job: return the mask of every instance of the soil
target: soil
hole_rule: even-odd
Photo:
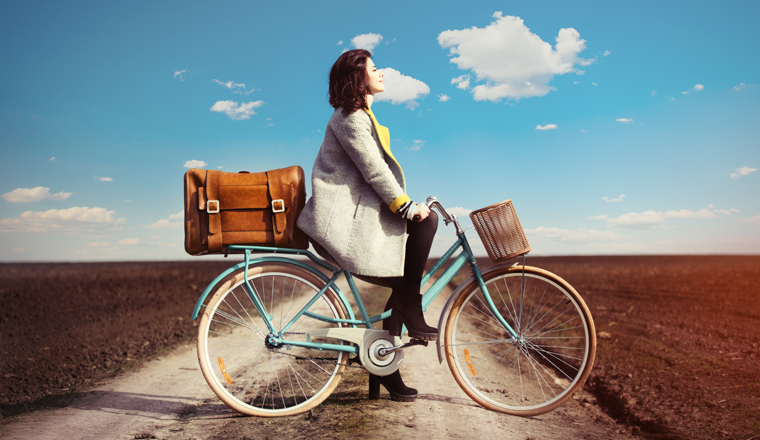
[[[587,387],[609,414],[632,427],[632,432],[646,438],[733,439],[760,438],[760,256],[650,256],[646,257],[605,257],[531,258],[530,263],[557,273],[573,285],[585,299],[595,319],[598,338],[596,362]]]
[[[760,257],[704,256],[626,257],[529,257],[527,264],[548,269],[570,282],[583,295],[595,318],[599,343],[595,367],[585,389],[565,406],[588,409],[584,416],[601,423],[610,420],[608,429],[650,439],[679,438],[755,438],[760,432]],[[93,385],[126,370],[139,370],[146,359],[167,356],[175,346],[193,354],[189,345],[197,331],[189,316],[201,291],[218,274],[234,262],[228,261],[61,264],[0,264],[0,299],[5,307],[0,312],[0,413],[3,424],[12,422],[20,414],[52,407],[76,406],[100,389]],[[312,413],[289,419],[284,426],[303,435],[319,420],[353,437],[371,432],[376,413],[393,402],[366,400],[366,371],[348,373],[334,395]],[[275,437],[281,422],[231,416],[201,438],[254,435],[259,424]],[[425,415],[422,406],[410,406],[422,412],[393,410],[394,417],[407,417],[401,425],[418,429]],[[213,397],[182,410],[186,419],[220,405]],[[542,439],[540,424],[554,424],[555,419],[538,419],[534,433]],[[457,414],[468,403],[465,399],[451,415],[442,415],[442,421]],[[368,294],[378,300],[371,307],[381,307],[383,296]],[[165,438],[187,438],[188,430]],[[418,376],[415,383],[421,387],[426,379]],[[428,399],[445,398],[429,393]],[[577,419],[577,412],[566,416]]]
[[[3,305],[0,316],[0,415],[5,417],[27,411],[28,406],[55,404],[56,400],[45,397],[63,395],[87,388],[95,381],[133,367],[142,360],[195,337],[196,330],[191,318],[192,308],[203,290],[218,274],[232,265],[231,261],[200,261],[196,262],[130,262],[120,263],[0,264],[0,299]]]

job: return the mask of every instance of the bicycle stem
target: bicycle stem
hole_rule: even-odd
[[[446,226],[453,222],[455,224],[456,234],[460,235],[464,233],[455,215],[454,214],[450,214],[445,210],[436,197],[431,196],[426,199],[426,205],[431,209],[435,208],[443,216],[443,220]]]

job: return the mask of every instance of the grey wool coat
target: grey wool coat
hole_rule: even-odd
[[[327,125],[324,139],[315,161],[312,172],[312,196],[307,202],[297,221],[297,226],[320,245],[345,269],[354,274],[379,277],[394,277],[403,275],[406,239],[406,220],[396,212],[408,199],[403,171],[390,151],[388,130],[378,124],[371,111],[358,110],[344,117],[342,107],[335,110]]]

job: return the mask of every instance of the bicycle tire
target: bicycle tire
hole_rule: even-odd
[[[244,269],[232,274],[220,283],[202,311],[197,344],[199,362],[205,379],[217,396],[232,409],[247,415],[270,417],[291,415],[307,411],[322,403],[336,388],[342,377],[348,358],[348,353],[323,351],[292,346],[275,348],[264,343],[269,330],[244,286]],[[318,292],[324,287],[325,282],[309,271],[292,264],[266,262],[249,266],[248,280],[278,332]],[[331,288],[310,307],[309,311],[345,320],[347,314],[343,305]],[[304,333],[311,329],[343,325],[327,323],[302,315],[285,335],[288,340],[306,341],[308,337]],[[322,339],[311,341],[343,344],[343,341]],[[334,358],[332,362],[313,360],[326,357]]]
[[[566,402],[586,381],[593,366],[596,348],[596,332],[591,314],[581,296],[563,279],[543,269],[524,267],[524,295],[520,290],[523,278],[523,270],[520,266],[494,270],[483,275],[484,282],[498,311],[522,338],[516,342],[490,312],[475,281],[462,288],[454,300],[445,320],[444,351],[450,369],[457,383],[468,396],[487,409],[519,416],[532,416],[549,412]]]

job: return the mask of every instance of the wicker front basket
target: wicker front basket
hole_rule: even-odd
[[[515,211],[511,199],[471,212],[470,217],[493,263],[498,263],[511,258],[528,253],[531,250]]]

